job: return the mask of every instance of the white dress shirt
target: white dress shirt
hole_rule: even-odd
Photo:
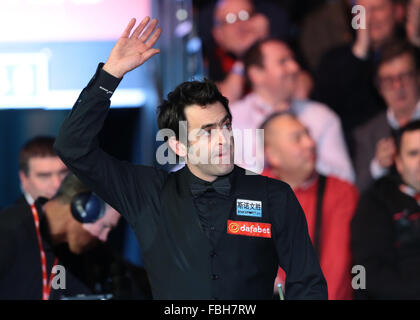
[[[290,106],[290,110],[308,129],[317,146],[317,160],[316,167],[318,172],[327,175],[333,175],[344,180],[354,183],[355,177],[354,172],[344,139],[340,120],[336,114],[325,105],[314,101],[306,100],[294,100]],[[235,102],[230,107],[233,118],[232,122],[234,131],[235,143],[235,163],[249,170],[260,173],[264,162],[263,139],[255,139],[256,131],[267,117],[275,110],[261,99],[256,93],[250,93],[241,100]],[[238,138],[238,133],[244,129],[254,130],[254,137],[251,141],[249,137],[244,139]],[[246,148],[252,149],[253,153],[250,161],[246,154]]]

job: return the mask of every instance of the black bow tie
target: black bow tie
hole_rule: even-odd
[[[193,197],[196,198],[200,196],[206,192],[212,190],[214,190],[220,194],[228,196],[230,193],[231,185],[228,177],[222,177],[224,178],[219,178],[215,180],[215,181],[211,183],[207,183],[199,181],[192,181],[190,186]]]

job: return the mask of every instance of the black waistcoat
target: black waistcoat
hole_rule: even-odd
[[[272,297],[274,279],[276,274],[278,263],[273,238],[254,237],[228,234],[226,225],[226,233],[220,236],[213,247],[202,230],[189,188],[187,167],[169,175],[161,193],[159,208],[149,208],[150,213],[140,218],[137,231],[144,234],[138,237],[142,247],[145,264],[151,283],[154,299],[268,299]],[[235,166],[233,173],[232,186],[230,200],[232,204],[230,212],[214,212],[226,216],[226,220],[252,221],[256,222],[271,223],[268,209],[266,177],[254,175],[245,175],[245,170]],[[236,215],[236,199],[257,200],[262,202],[262,218]]]

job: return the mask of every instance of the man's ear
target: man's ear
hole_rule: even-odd
[[[169,147],[170,147],[172,151],[180,157],[185,158],[187,155],[187,148],[184,144],[177,140],[175,136],[171,136],[168,140]]]
[[[22,186],[23,190],[25,190],[26,192],[27,186],[27,179],[28,179],[25,173],[23,172],[25,171],[19,170],[19,174],[20,182]]]
[[[250,65],[252,66],[249,66],[247,71],[247,75],[252,86],[254,87],[260,85],[264,79],[263,69],[261,67],[254,65]]]
[[[265,148],[265,162],[271,167],[272,167],[276,168],[280,166],[280,160],[276,154],[273,148],[268,144],[266,144],[264,148]]]
[[[400,156],[398,153],[395,157],[395,166],[397,170],[397,171],[401,176],[403,169],[403,168]]]
[[[397,23],[401,23],[405,21],[404,20],[406,15],[406,5],[399,3],[395,3],[393,6],[393,10],[395,19]]]

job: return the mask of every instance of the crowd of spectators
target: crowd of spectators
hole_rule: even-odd
[[[204,46],[204,59],[208,77],[216,82],[220,90],[230,101],[234,130],[253,130],[256,138],[258,129],[264,129],[264,140],[242,141],[235,145],[235,154],[244,155],[251,144],[252,157],[237,159],[237,163],[252,171],[285,181],[291,185],[306,215],[310,236],[318,252],[321,265],[328,284],[330,299],[419,298],[420,239],[417,219],[420,214],[420,52],[420,0],[357,0],[315,1],[310,5],[304,1],[277,1],[221,0],[208,4],[197,4],[199,27]],[[366,271],[366,288],[351,286],[351,267],[360,264]],[[280,269],[276,283],[284,283],[285,273]]]

